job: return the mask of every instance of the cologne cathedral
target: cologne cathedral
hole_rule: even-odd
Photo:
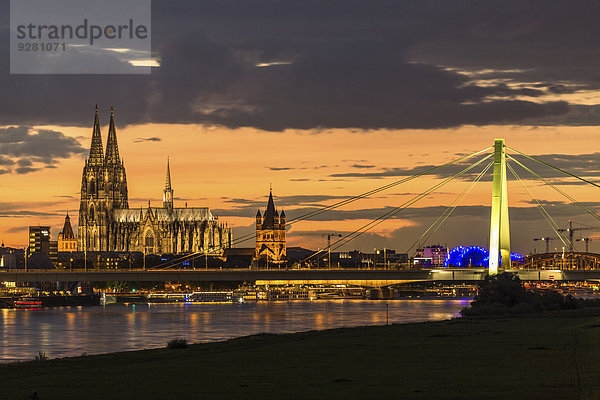
[[[208,207],[175,208],[173,202],[173,193],[168,159],[162,207],[151,207],[148,201],[148,206],[135,209],[129,208],[127,182],[124,164],[119,154],[113,108],[111,110],[106,150],[104,154],[99,121],[98,110],[96,106],[89,157],[85,161],[82,177],[78,235],[78,250],[83,251],[139,251],[148,254],[199,252],[218,255],[226,248],[231,247],[232,237],[231,229],[212,215]]]

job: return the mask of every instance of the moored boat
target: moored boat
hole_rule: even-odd
[[[38,297],[28,296],[24,296],[19,298],[19,299],[14,301],[14,306],[15,308],[24,309],[39,309],[43,307],[42,302],[40,298]]]

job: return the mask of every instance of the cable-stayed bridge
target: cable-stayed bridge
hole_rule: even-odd
[[[182,281],[201,282],[253,282],[257,284],[281,285],[294,284],[338,284],[371,287],[381,287],[400,283],[421,281],[472,282],[484,280],[488,273],[488,268],[453,268],[449,269],[390,270],[376,269],[350,270],[332,269],[287,269],[256,270],[240,269],[206,270],[202,269],[192,270],[132,270],[50,271],[46,270],[30,271],[13,271],[0,273],[1,280],[13,282],[108,282],[114,281],[137,282]],[[600,270],[531,270],[517,269],[509,271],[517,273],[522,280],[545,281],[600,281]]]
[[[564,263],[565,253],[560,258],[560,269],[554,268],[557,262],[549,262],[552,257],[546,257],[546,263],[537,262],[533,258],[520,266],[511,261],[511,253],[507,181],[507,169],[522,186],[553,231],[565,247],[573,248],[573,237],[564,237],[559,227],[541,202],[534,197],[514,167],[519,166],[532,176],[550,187],[595,219],[600,220],[600,216],[589,207],[580,202],[526,165],[516,157],[507,153],[507,149],[521,157],[600,189],[600,185],[507,146],[503,139],[496,139],[494,145],[446,163],[426,169],[407,177],[299,216],[288,221],[289,226],[371,196],[450,166],[461,167],[462,169],[337,240],[324,249],[316,252],[301,262],[300,269],[242,270],[190,270],[181,268],[184,262],[207,255],[203,253],[187,254],[144,271],[118,270],[76,271],[65,270],[41,271],[16,271],[0,272],[0,280],[5,281],[226,281],[306,283],[311,282],[361,282],[370,287],[375,283],[438,280],[475,281],[503,270],[515,270],[525,280],[600,280],[600,255],[586,253],[589,262]],[[463,268],[445,268],[441,270],[417,270],[396,265],[388,270],[320,270],[301,268],[321,253],[339,249],[372,229],[384,221],[395,216],[455,179],[471,175],[476,175],[472,181],[410,247],[409,251],[419,243],[427,241],[451,215],[465,197],[491,168],[493,173],[490,218],[489,253],[488,268],[469,269]],[[233,245],[254,239],[254,233],[235,239]],[[574,260],[576,253],[568,253],[565,258]],[[476,159],[463,168],[466,161]]]
[[[554,234],[562,243],[565,248],[573,249],[573,240],[572,230],[561,229],[541,202],[535,198],[517,170],[520,168],[528,174],[528,178],[543,183],[596,220],[600,220],[600,216],[588,206],[578,201],[555,184],[524,163],[526,161],[571,178],[575,178],[577,182],[592,186],[596,189],[599,185],[513,148],[507,147],[503,139],[496,139],[493,146],[472,153],[434,167],[427,168],[411,175],[363,193],[342,200],[330,205],[316,209],[288,220],[287,225],[291,226],[297,223],[337,209],[407,183],[426,175],[439,174],[446,177],[397,206],[388,208],[385,213],[345,235],[303,260],[299,266],[306,266],[321,254],[337,250],[370,231],[383,222],[401,214],[416,203],[457,179],[465,180],[469,177],[475,177],[444,211],[412,244],[405,253],[408,253],[417,246],[428,241],[460,205],[463,200],[491,169],[493,174],[490,213],[489,254],[498,254],[498,257],[490,257],[485,266],[489,265],[490,273],[494,274],[501,270],[512,268],[511,255],[507,180],[509,171],[514,180],[518,181]],[[235,238],[234,245],[254,239],[254,233]],[[178,260],[158,264],[157,269],[172,268],[177,266]],[[581,262],[577,260],[568,264],[587,268],[595,262]],[[180,260],[187,260],[203,256],[202,252],[182,256]],[[440,173],[443,168],[454,167],[455,173]],[[541,264],[530,259],[525,261],[530,266]],[[549,263],[545,261],[544,268],[548,267]],[[590,253],[588,259],[596,257]]]

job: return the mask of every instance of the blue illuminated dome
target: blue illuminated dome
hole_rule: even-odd
[[[479,246],[471,246],[467,247],[459,246],[450,250],[444,262],[444,267],[489,267],[489,251]],[[523,258],[520,254],[515,253],[511,253],[511,261],[520,260]]]
[[[452,249],[448,254],[443,265],[446,267],[458,267],[481,266],[487,267],[489,263],[489,252],[484,248],[477,246],[463,247],[465,246],[459,246]]]

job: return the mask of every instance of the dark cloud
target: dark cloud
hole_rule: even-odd
[[[14,170],[17,174],[25,174],[37,171],[43,168],[24,167],[19,167]]]
[[[0,84],[5,95],[0,100],[0,123],[27,125],[47,123],[90,126],[92,104],[116,105],[120,124],[155,122],[218,124],[230,127],[251,126],[268,130],[340,128],[432,128],[555,120],[570,124],[598,124],[595,119],[563,101],[544,101],[540,96],[598,87],[597,72],[600,59],[593,39],[600,31],[592,16],[597,15],[598,5],[587,3],[574,7],[558,1],[509,2],[496,0],[473,5],[469,2],[420,1],[408,2],[328,0],[298,4],[266,0],[247,2],[241,0],[161,2],[153,1],[153,51],[162,63],[147,76],[71,75],[31,76],[8,75],[8,63],[0,64]],[[0,57],[8,59],[8,31],[0,28]],[[8,11],[4,13],[0,26],[7,26]],[[485,68],[488,72],[475,74]]]
[[[277,208],[288,207],[295,207],[299,205],[308,206],[319,206],[324,202],[331,200],[342,200],[347,198],[347,196],[323,195],[292,195],[290,196],[274,196],[275,201]],[[225,213],[221,215],[234,215],[230,213],[237,213],[236,216],[249,216],[238,213],[242,210],[247,210],[251,212],[250,210],[254,210],[252,216],[253,217],[257,209],[262,209],[266,207],[268,199],[269,198],[249,200],[251,199],[233,198],[224,197],[223,200],[227,203],[233,205],[234,210],[219,210],[219,213]]]
[[[425,219],[438,218],[448,207],[442,204],[441,206],[419,207],[410,207],[399,210],[392,206],[373,208],[362,208],[349,210],[345,207],[329,210],[310,218],[310,220],[325,222],[331,221],[368,220],[373,220],[389,214],[391,219],[404,219],[421,221]],[[303,215],[321,210],[325,206],[336,202],[328,200],[342,200],[348,198],[343,196],[317,195],[303,195],[299,196],[282,196],[275,199],[276,206],[281,209],[284,205],[288,221]],[[220,216],[254,217],[257,209],[263,209],[266,205],[266,200],[253,200],[229,198],[225,201],[234,205],[232,208],[215,210]],[[576,215],[588,215],[588,219],[593,218],[579,207],[568,200],[552,200],[540,199],[539,202],[549,211],[553,218],[566,221]],[[471,206],[459,206],[452,212],[452,218],[489,221],[489,205],[473,205]],[[511,220],[520,221],[530,221],[543,220],[534,201],[527,201],[531,206],[510,207]],[[600,208],[600,202],[582,202],[581,204],[593,210]],[[403,199],[392,201],[399,205],[405,201]],[[361,203],[357,201],[353,206]]]
[[[373,165],[357,164],[353,164],[349,166],[352,168],[361,169],[366,169],[375,168],[375,166]]]
[[[148,138],[136,138],[132,141],[134,141],[134,143],[147,142],[160,142],[162,139],[158,137],[150,137]]]
[[[0,217],[49,217],[64,216],[63,210],[59,210],[58,212],[48,212],[36,211],[37,209],[41,209],[61,207],[65,206],[65,200],[56,200],[54,201],[17,202],[0,202]]]
[[[69,158],[75,155],[80,155],[87,152],[76,139],[66,136],[61,132],[43,129],[35,130],[30,127],[24,126],[0,128],[0,165],[11,167],[16,166],[13,171],[19,174],[24,174],[37,171],[43,168],[50,168],[61,159]],[[10,171],[10,168],[5,168],[4,171]]]
[[[7,166],[14,165],[15,163],[15,161],[14,160],[3,155],[0,155],[0,165]],[[1,133],[0,136],[1,138]]]
[[[298,169],[300,168],[286,167],[267,167],[269,170],[274,171],[284,171]]]
[[[534,155],[530,156],[540,162],[524,157],[509,150],[509,155],[515,160],[507,159],[509,163],[521,179],[540,182],[539,178],[520,166],[515,159],[551,184],[560,186],[581,185],[590,185],[549,166],[550,165],[575,175],[599,184],[600,172],[600,153],[594,153],[574,155],[550,154]],[[422,165],[414,167],[391,167],[383,168],[379,171],[335,173],[328,176],[335,178],[355,178],[378,179],[407,177],[420,174],[437,166],[434,165]],[[426,174],[437,178],[444,179],[455,175],[482,157],[480,156],[438,169]],[[460,176],[456,179],[468,181],[473,180],[476,175],[492,161],[484,161],[478,166]],[[492,170],[490,169],[487,174],[482,177],[481,181],[492,181]],[[514,180],[512,173],[508,168],[507,172],[509,180]]]
[[[361,249],[370,251],[375,247],[384,247],[404,251],[446,210],[446,206],[434,206],[430,207],[412,207],[402,210],[390,218],[391,224],[397,221],[399,226],[409,222],[410,226],[400,227],[386,234],[367,232],[359,238],[343,247],[342,250]],[[489,206],[485,205],[458,206],[450,217],[426,244],[446,244],[451,247],[459,245],[479,245],[487,247],[489,239]],[[533,238],[545,236],[554,236],[554,232],[546,222],[537,208],[533,205],[529,206],[510,207],[512,241],[514,250],[525,253],[532,251],[535,245]],[[288,234],[288,241],[302,241],[312,238],[320,232],[330,231],[327,224],[339,221],[355,221],[355,228],[335,231],[339,233],[348,233],[361,227],[365,220],[373,220],[392,211],[394,207],[382,207],[374,209],[342,210],[331,210],[310,219],[319,222],[321,227],[309,232],[300,225],[293,225]],[[591,217],[577,206],[558,201],[541,200],[544,205],[560,227],[567,227],[569,220],[581,221],[600,226],[600,222]],[[240,208],[225,210],[218,210],[218,214],[226,219],[228,216],[245,217],[254,217],[256,210],[254,206],[248,205]],[[291,206],[285,209],[288,220],[318,209],[321,207],[295,207]],[[252,226],[233,230],[236,237],[252,232]],[[583,204],[596,210],[600,207],[600,202],[589,202]],[[600,228],[596,230],[592,229],[583,232],[588,236],[600,232]],[[385,227],[391,226],[389,221]]]
[[[4,230],[7,233],[15,233],[26,232],[28,231],[28,227],[24,226],[12,226],[14,227],[10,227]]]
[[[60,216],[63,214],[57,213],[45,212],[41,212],[30,210],[11,210],[9,211],[0,211],[0,218],[11,217],[53,217]]]

